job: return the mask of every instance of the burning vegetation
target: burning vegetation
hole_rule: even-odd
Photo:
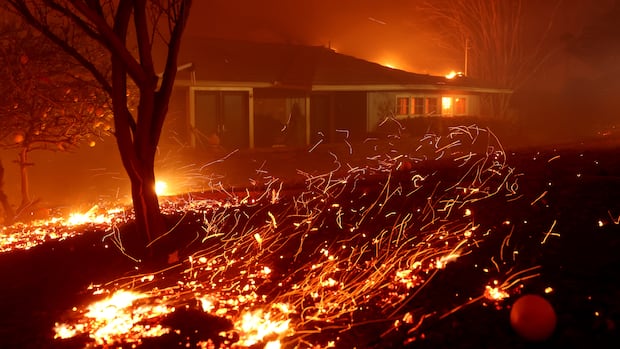
[[[169,216],[192,222],[194,229],[173,230],[163,237],[176,247],[168,257],[168,266],[147,272],[139,269],[131,275],[88,287],[90,296],[67,313],[54,327],[56,341],[78,341],[85,346],[105,347],[129,344],[134,347],[175,343],[199,347],[273,348],[286,347],[315,348],[334,347],[351,340],[350,334],[370,326],[381,329],[383,338],[400,337],[405,344],[421,338],[421,326],[431,319],[441,319],[472,303],[483,302],[501,307],[503,300],[520,291],[524,281],[538,275],[538,266],[514,263],[519,252],[509,245],[514,224],[508,221],[477,221],[476,210],[520,199],[519,176],[507,163],[507,157],[498,140],[488,130],[471,126],[452,128],[446,136],[426,135],[418,143],[366,141],[365,146],[375,155],[364,155],[365,166],[355,166],[333,154],[333,170],[317,175],[299,171],[304,185],[290,187],[280,180],[264,174],[264,185],[245,190],[187,194],[165,198],[161,209]],[[120,227],[133,219],[128,209],[95,207],[84,214],[4,228],[2,251],[28,248],[51,239],[67,239],[84,230],[76,226],[88,224],[103,232],[102,242],[136,259],[125,247]],[[488,239],[501,242],[498,255],[483,265],[474,265],[484,275],[477,280],[467,280],[474,294],[455,295],[439,309],[420,308],[417,299],[424,288],[453,263],[477,250]]]

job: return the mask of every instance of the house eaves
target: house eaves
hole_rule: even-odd
[[[312,91],[322,92],[333,91],[402,91],[450,91],[456,90],[470,92],[481,93],[511,94],[513,90],[507,89],[463,86],[459,85],[439,85],[431,84],[425,85],[409,84],[399,85],[377,84],[371,84],[367,85],[316,85],[312,86]]]
[[[393,85],[381,84],[376,84],[360,85],[356,84],[328,85],[314,85],[309,88],[306,86],[301,86],[283,85],[276,82],[272,83],[256,81],[237,81],[233,82],[229,81],[213,81],[203,80],[195,81],[184,79],[175,81],[177,86],[192,87],[203,89],[221,90],[225,89],[232,90],[239,88],[245,89],[260,88],[285,88],[293,90],[299,90],[317,92],[336,92],[357,91],[364,92],[411,91],[453,91],[455,90],[474,93],[505,94],[510,94],[514,92],[509,89],[478,87],[455,85],[436,85],[430,84],[426,85],[410,84]]]
[[[190,79],[178,79],[174,82],[177,86],[190,87],[206,88],[219,89],[250,88],[270,88],[275,87],[273,83],[258,81],[231,81],[209,80],[198,80],[194,81]]]

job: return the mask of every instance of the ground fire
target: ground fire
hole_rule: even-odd
[[[424,321],[447,316],[473,303],[487,302],[501,308],[504,300],[518,293],[526,280],[537,277],[537,265],[515,270],[513,261],[518,252],[510,244],[511,222],[495,222],[496,228],[476,220],[477,205],[486,201],[510,202],[519,198],[518,176],[510,165],[500,143],[488,130],[473,126],[453,128],[448,136],[426,135],[416,144],[407,144],[405,150],[378,144],[372,146],[376,153],[365,158],[366,166],[353,166],[334,156],[333,171],[314,176],[300,170],[304,185],[293,190],[272,179],[264,186],[219,196],[217,200],[206,194],[180,195],[163,199],[162,208],[170,216],[191,217],[201,225],[170,259],[167,267],[145,274],[139,273],[90,287],[91,301],[76,305],[54,328],[56,341],[61,341],[77,337],[98,346],[130,344],[145,345],[159,338],[178,337],[189,344],[207,348],[217,346],[245,348],[261,345],[267,348],[288,347],[329,347],[337,345],[342,334],[354,327],[374,322],[388,332],[408,330],[409,341],[420,335],[415,331]],[[118,227],[133,219],[126,208],[104,209],[96,205],[85,213],[7,228],[1,250],[27,249],[51,239],[70,239],[80,225],[90,225],[103,232],[100,239],[111,247],[125,251]],[[502,235],[498,254],[484,266],[475,266],[488,276],[480,282],[478,295],[452,299],[452,308],[426,313],[411,312],[417,294],[453,263],[472,253],[490,236]],[[210,337],[200,333],[186,333],[171,321],[180,314],[195,314],[223,319],[221,331]]]

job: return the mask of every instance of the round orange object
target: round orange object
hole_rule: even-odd
[[[555,329],[557,320],[556,314],[551,304],[544,298],[538,295],[531,294],[520,297],[513,305],[510,314],[510,321],[513,328],[523,339],[530,341],[543,341],[549,338],[553,333]]]
[[[13,137],[14,137],[14,143],[22,143],[24,140],[24,134],[20,132],[16,132]]]

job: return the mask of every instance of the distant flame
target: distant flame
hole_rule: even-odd
[[[461,77],[465,75],[463,74],[465,73],[461,72],[452,71],[444,76],[448,79],[453,79],[457,77]]]

